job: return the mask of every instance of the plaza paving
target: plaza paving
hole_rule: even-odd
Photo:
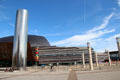
[[[0,80],[67,80],[69,73],[68,71],[63,71],[49,72],[45,71],[47,72],[39,71],[28,71],[26,72],[0,72]],[[78,71],[76,72],[77,74],[78,80],[120,80],[120,71]]]

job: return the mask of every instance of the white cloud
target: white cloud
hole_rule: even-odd
[[[117,2],[119,7],[120,7],[120,0],[117,1],[119,2]]]
[[[111,13],[109,16],[105,17],[104,21],[102,22],[104,23],[99,26],[95,27],[92,29],[88,31],[88,33],[91,32],[97,31],[105,28],[114,14],[115,13]]]
[[[113,29],[111,30],[105,30],[91,33],[88,33],[80,35],[76,35],[71,37],[64,40],[59,41],[51,43],[54,45],[58,45],[69,46],[75,46],[87,44],[85,43],[89,41],[91,42],[91,41],[100,37],[105,34],[110,33],[116,31]]]
[[[100,45],[102,45],[103,42],[103,45],[105,44],[109,47],[108,44],[107,44],[109,42],[106,41],[108,39],[102,38],[101,37],[110,33],[115,32],[115,29],[111,29],[109,30],[105,29],[107,26],[110,20],[114,14],[115,13],[111,13],[110,15],[104,18],[103,23],[99,26],[95,27],[90,30],[89,30],[83,34],[77,35],[75,35],[66,39],[54,42],[52,42],[52,45],[63,46],[77,46],[86,45],[86,44],[88,41],[91,42],[91,43],[94,48],[95,46],[97,50],[103,50],[103,46],[100,48],[101,47],[97,48],[97,47],[99,44],[99,42],[101,42]],[[112,37],[109,37],[112,38],[113,37],[114,39],[113,35]],[[110,39],[109,41],[110,44]],[[106,42],[107,42],[106,44],[105,42]]]
[[[105,40],[108,41],[109,41],[113,39],[116,39],[116,37],[120,37],[120,34],[116,34],[116,35],[110,37]]]
[[[117,23],[120,19],[120,12],[116,13],[115,12],[114,19],[117,20]]]
[[[106,49],[110,51],[117,50],[117,43],[116,43],[116,37],[120,37],[120,33],[119,34],[116,34],[110,37],[107,38],[101,38],[101,39],[94,41],[95,43],[94,43],[92,46],[95,47],[95,49],[96,51],[104,51]],[[94,45],[94,44],[96,44]],[[98,44],[99,43],[99,44]],[[98,46],[99,45],[99,46]]]

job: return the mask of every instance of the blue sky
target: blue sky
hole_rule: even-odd
[[[47,38],[51,45],[64,46],[77,46],[75,47],[86,46],[86,42],[91,42],[91,46],[93,47],[95,51],[104,51],[105,49],[112,50],[117,50],[116,40],[115,39],[116,37],[120,37],[120,0],[0,0],[0,37],[8,36],[14,34],[15,23],[16,11],[18,9],[27,9],[29,12],[29,16],[28,33],[31,34],[44,36]]]

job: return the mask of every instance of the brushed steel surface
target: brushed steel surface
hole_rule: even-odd
[[[25,70],[26,69],[26,65],[27,51],[27,39],[28,25],[28,11],[25,9],[19,9],[21,10],[17,10],[16,20],[16,24],[14,36],[13,51],[12,62],[12,66],[13,68],[17,68],[21,70],[21,69]]]

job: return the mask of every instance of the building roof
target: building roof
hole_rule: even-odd
[[[44,46],[50,46],[49,42],[48,41],[45,37],[41,36],[33,35],[28,35],[28,42],[30,43],[31,47]],[[6,37],[0,38],[0,42],[13,42],[13,36],[8,36]]]

